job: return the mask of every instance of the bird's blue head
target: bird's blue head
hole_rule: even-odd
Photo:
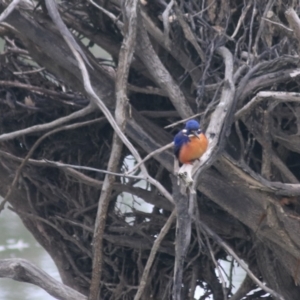
[[[174,138],[174,152],[176,156],[177,157],[178,157],[181,147],[185,144],[189,142],[190,142],[190,137],[193,135],[198,138],[199,138],[199,134],[201,133],[200,126],[200,124],[195,120],[190,120],[188,121],[187,122],[185,128],[177,133],[177,134]]]
[[[185,129],[190,132],[191,131],[195,131],[199,130],[200,126],[200,124],[195,120],[189,120],[186,124]]]

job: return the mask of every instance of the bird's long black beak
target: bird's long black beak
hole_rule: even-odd
[[[199,139],[200,139],[199,135],[197,131],[192,131],[192,134]]]

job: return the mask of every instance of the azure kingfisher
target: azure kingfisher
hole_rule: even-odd
[[[189,120],[186,124],[185,128],[180,131],[174,138],[174,154],[181,164],[191,164],[198,159],[204,154],[207,149],[208,145],[208,141],[206,137],[202,132],[200,128],[200,124],[195,120]]]

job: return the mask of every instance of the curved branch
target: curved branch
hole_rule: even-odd
[[[225,73],[224,84],[219,104],[213,113],[208,127],[206,131],[206,135],[209,141],[209,145],[208,149],[201,159],[200,163],[195,166],[193,172],[195,175],[193,187],[194,189],[196,185],[201,172],[215,161],[224,141],[225,134],[227,130],[230,125],[229,119],[233,112],[235,101],[234,103],[235,87],[233,81],[233,57],[231,53],[228,49],[224,47],[220,47],[217,51],[219,55],[221,55],[224,61],[225,65]]]
[[[91,121],[81,122],[74,124],[62,126],[62,127],[54,129],[51,131],[46,133],[37,140],[31,148],[24,159],[21,163],[16,172],[13,180],[11,185],[8,190],[3,200],[1,201],[0,206],[0,213],[4,208],[4,207],[16,185],[19,179],[22,170],[25,165],[35,150],[40,144],[42,141],[51,135],[59,132],[65,130],[75,129],[79,127],[95,123],[95,119]],[[96,120],[96,121],[105,120],[105,118],[101,118]]]
[[[255,97],[250,100],[247,104],[234,114],[235,121],[240,118],[245,114],[249,112],[253,107],[255,105],[266,99],[275,99],[280,102],[300,102],[300,93],[292,92],[287,92],[267,91],[259,91],[261,92],[257,93]]]
[[[290,69],[277,71],[270,73],[264,74],[260,76],[254,78],[248,81],[246,86],[244,86],[243,90],[242,90],[240,95],[237,95],[239,99],[238,98],[239,103],[243,103],[244,100],[255,91],[259,90],[259,89],[290,80],[292,79],[290,78],[296,77],[300,75],[299,70],[300,69]]]

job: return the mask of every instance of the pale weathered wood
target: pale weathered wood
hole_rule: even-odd
[[[43,289],[55,298],[61,300],[86,300],[87,297],[67,286],[56,280],[50,276],[45,272],[34,265],[28,261],[24,259],[12,258],[14,259],[0,259],[0,278],[9,278],[17,281],[29,283],[33,284]]]

